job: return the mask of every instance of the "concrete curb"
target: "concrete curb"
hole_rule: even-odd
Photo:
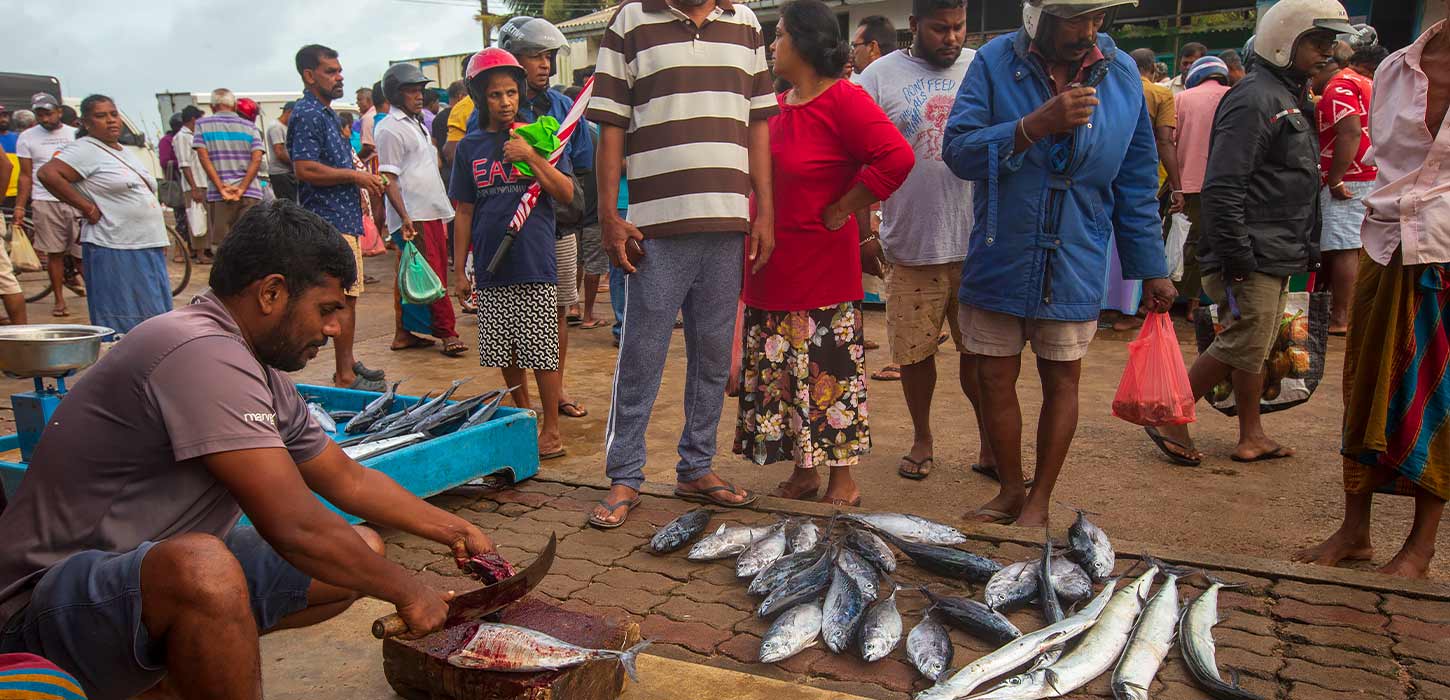
[[[1258,557],[1198,551],[1113,538],[1113,542],[1117,555],[1136,558],[1146,554],[1175,563],[1212,570],[1237,572],[1267,578],[1288,579],[1310,583],[1346,586],[1373,591],[1441,601],[1450,601],[1450,585],[1438,582],[1407,579],[1366,571],[1304,564]],[[877,512],[866,508],[827,505],[814,502],[763,496],[745,510],[762,512],[828,517],[837,512],[864,513]],[[1025,536],[1023,528],[982,523],[956,522],[952,524],[972,539],[997,543],[1009,542],[1031,547],[1041,545],[1041,539],[1036,536]],[[607,489],[611,486],[608,478],[554,478],[539,474],[534,480],[571,486]],[[641,494],[674,499],[672,485],[645,482]]]

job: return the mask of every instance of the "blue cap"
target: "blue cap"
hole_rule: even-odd
[[[1190,89],[1197,86],[1210,77],[1216,75],[1223,77],[1226,83],[1229,73],[1226,63],[1218,57],[1210,56],[1204,56],[1193,63],[1187,74],[1184,83],[1186,88]]]

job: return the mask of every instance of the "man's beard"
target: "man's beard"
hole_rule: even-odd
[[[272,332],[258,340],[255,350],[259,360],[264,364],[282,371],[290,372],[299,371],[307,365],[309,359],[307,351],[314,347],[320,347],[326,344],[326,339],[321,343],[314,343],[303,340],[295,340],[287,335],[287,330],[293,326],[294,309],[289,305],[282,318]]]

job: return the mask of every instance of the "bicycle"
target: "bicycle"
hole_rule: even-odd
[[[171,284],[172,297],[178,296],[190,282],[193,266],[189,241],[172,226],[167,225],[170,244],[167,249],[167,268]],[[27,271],[15,270],[15,274],[26,294],[26,301],[30,303],[39,302],[52,293],[52,286],[47,268],[48,256],[39,253],[41,260],[41,269],[37,271]],[[65,259],[65,286],[79,296],[85,296],[84,288],[72,285],[83,277],[83,271],[74,257],[67,255]],[[28,218],[18,224],[30,239],[34,240],[33,222]],[[15,225],[12,207],[0,208],[11,227]],[[8,226],[2,235],[7,249],[12,238],[12,231]],[[178,250],[181,258],[180,262],[175,259]]]

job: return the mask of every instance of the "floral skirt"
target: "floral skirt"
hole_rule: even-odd
[[[800,311],[767,311],[747,306],[744,313],[742,379],[734,451],[761,465],[792,459],[801,468],[855,465],[870,449],[861,312],[850,302],[823,308]]]

